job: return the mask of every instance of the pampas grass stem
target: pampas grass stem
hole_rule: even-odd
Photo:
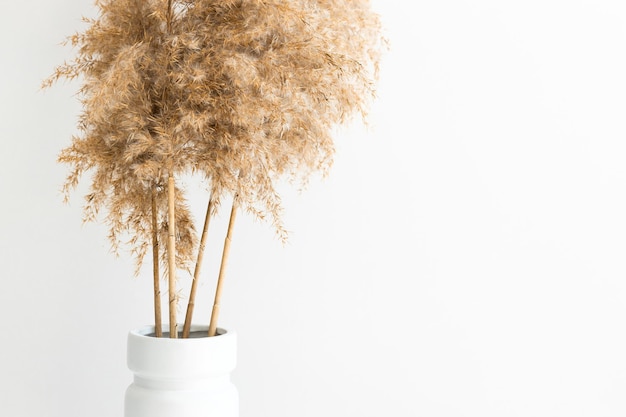
[[[161,301],[160,282],[159,259],[158,223],[157,217],[156,191],[153,185],[151,193],[152,211],[152,241],[153,257],[154,305],[155,327],[155,337],[162,337]]]
[[[226,236],[223,251],[220,268],[214,301],[209,329],[209,337],[216,336],[217,322],[219,314],[219,309],[226,267],[230,251],[231,239],[237,212],[237,196],[235,196],[232,207]]]
[[[195,265],[193,279],[188,302],[183,331],[183,338],[189,337],[190,327],[191,326],[197,288],[197,285],[199,281],[201,267],[205,250],[209,224],[212,211],[213,211],[213,199],[210,197],[206,212],[203,229],[199,246],[196,263]]]
[[[169,297],[169,318],[170,338],[177,338],[177,322],[176,313],[177,305],[176,282],[176,252],[175,231],[176,226],[175,215],[175,187],[174,178],[170,171],[168,179],[168,244],[167,248],[168,254],[168,271],[169,275],[168,279],[169,289],[168,287]]]

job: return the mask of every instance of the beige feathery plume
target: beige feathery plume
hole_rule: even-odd
[[[287,237],[281,222],[281,203],[274,184],[283,176],[304,181],[316,171],[326,172],[332,165],[334,150],[332,128],[356,115],[365,116],[374,91],[379,59],[384,47],[379,19],[367,0],[177,0],[97,0],[99,16],[88,21],[88,29],[68,39],[78,51],[74,60],[57,68],[44,85],[48,86],[62,78],[81,80],[80,98],[83,108],[78,123],[79,133],[58,158],[72,168],[64,188],[67,194],[87,171],[93,175],[85,209],[86,220],[95,220],[102,211],[110,228],[110,239],[116,248],[121,237],[128,235],[139,266],[155,238],[162,243],[168,240],[168,164],[177,180],[182,174],[195,173],[205,178],[216,208],[224,195],[237,195],[238,206],[273,223],[281,239]],[[195,228],[179,183],[175,191],[175,240],[177,268],[191,270],[198,245]],[[168,270],[166,244],[159,245],[162,266]]]

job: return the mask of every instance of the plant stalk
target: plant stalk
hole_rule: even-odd
[[[217,329],[217,321],[219,314],[219,309],[222,290],[225,272],[230,250],[231,241],[234,223],[236,218],[237,210],[237,197],[235,194],[233,201],[227,233],[225,240],[218,279],[212,312],[209,329],[209,337],[215,336]]]
[[[177,325],[176,310],[177,306],[176,283],[176,254],[175,231],[175,226],[176,222],[175,215],[175,187],[174,178],[170,169],[168,180],[168,261],[169,277],[168,282],[169,286],[168,290],[169,294],[169,318],[170,338],[177,338]]]
[[[213,199],[210,198],[207,207],[201,239],[198,251],[196,263],[195,265],[193,279],[188,302],[183,331],[183,338],[188,338],[189,336],[195,302],[198,281],[199,281],[201,267],[205,250],[209,224],[212,210],[213,210]]]
[[[168,0],[167,5],[167,18],[166,16],[167,22],[167,31],[170,35],[172,31],[172,16],[173,12],[172,7],[172,0]]]
[[[154,304],[155,326],[155,337],[162,337],[161,301],[160,282],[159,259],[158,223],[157,214],[157,204],[156,191],[153,185],[151,192],[152,206],[152,238],[153,260]]]
[[[177,305],[176,282],[176,231],[175,202],[175,187],[173,161],[173,138],[170,136],[170,154],[168,162],[168,245],[168,271],[169,275],[168,279],[169,289],[168,287],[169,303],[169,320],[170,338],[178,338],[176,313]],[[167,6],[166,17],[167,33],[172,34],[172,0],[167,0]],[[167,103],[167,87],[163,92],[163,103]],[[168,72],[171,65],[170,61],[167,62]]]

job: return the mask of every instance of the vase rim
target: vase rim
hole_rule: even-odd
[[[170,338],[168,335],[161,338],[155,338],[155,325],[147,325],[136,328],[129,331],[129,335],[140,337],[144,337],[157,339],[180,340],[195,340],[200,339],[200,340],[209,338],[208,333],[209,325],[203,324],[192,324],[190,327],[190,333],[197,333],[196,335],[189,338],[182,338],[181,336],[183,325],[181,323],[177,326],[179,338]],[[232,335],[236,332],[219,327],[216,330],[216,336]],[[169,324],[162,324],[162,333],[169,335]],[[206,336],[197,334],[202,332],[206,333]]]
[[[164,335],[158,338],[149,334],[154,332],[154,325],[148,325],[132,330],[128,333],[127,344],[127,363],[129,368],[137,376],[145,378],[161,378],[204,377],[212,375],[223,375],[233,370],[236,366],[237,336],[235,332],[222,329],[219,336],[208,337],[208,326],[204,325],[192,326],[191,330],[203,332],[206,336],[172,339]],[[182,325],[178,328],[182,329]]]

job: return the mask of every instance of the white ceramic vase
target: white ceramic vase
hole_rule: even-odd
[[[124,404],[124,417],[239,417],[238,391],[230,379],[230,373],[236,368],[236,336],[235,332],[218,329],[218,336],[208,337],[208,326],[196,325],[191,327],[191,337],[186,339],[172,339],[168,337],[154,338],[154,326],[148,326],[129,332],[127,344],[127,365],[134,375],[134,380],[127,389]],[[163,332],[169,331],[164,325]]]

